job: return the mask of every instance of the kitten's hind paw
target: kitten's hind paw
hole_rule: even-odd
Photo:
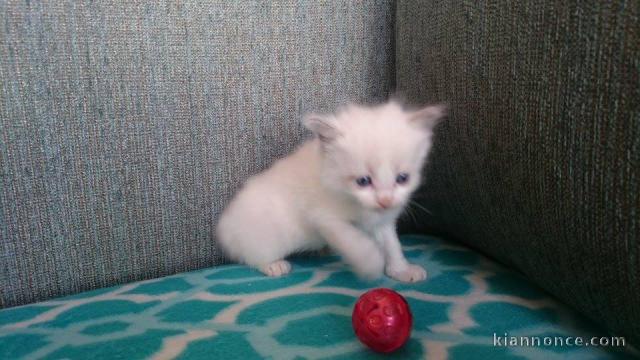
[[[273,277],[277,277],[288,274],[291,270],[291,265],[288,261],[284,260],[280,260],[271,263],[267,265],[260,267],[259,270],[268,276]]]
[[[403,282],[410,283],[422,281],[426,279],[427,275],[426,271],[420,266],[412,264],[409,264],[406,268],[400,269],[394,269],[387,267],[385,273],[390,277],[396,280]]]

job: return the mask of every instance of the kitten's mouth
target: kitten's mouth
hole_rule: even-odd
[[[392,205],[386,206],[382,206],[378,205],[374,207],[373,206],[373,211],[374,210],[378,212],[383,212],[390,211],[396,208],[396,206]]]

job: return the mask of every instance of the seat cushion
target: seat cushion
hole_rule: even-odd
[[[446,353],[455,358],[522,356],[526,358],[564,357],[582,359],[589,356],[602,358],[622,356],[624,348],[550,346],[530,347],[505,347],[504,336],[603,336],[608,335],[527,282],[523,277],[496,264],[470,250],[434,237],[404,236],[402,240],[406,256],[412,261],[425,266],[429,274],[428,281],[415,284],[402,284],[387,278],[372,282],[359,281],[336,255],[293,258],[293,273],[281,278],[269,278],[245,266],[228,265],[83,293],[78,295],[0,311],[0,358],[15,359],[24,356],[53,359],[147,358],[214,359],[243,358],[321,358],[368,359],[374,354],[358,342],[351,328],[351,312],[357,298],[368,289],[376,287],[394,288],[406,297],[414,317],[413,333],[407,344],[395,354],[400,358],[442,358]],[[494,333],[501,337],[498,346],[494,346]]]

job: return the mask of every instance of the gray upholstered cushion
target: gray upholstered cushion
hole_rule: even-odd
[[[290,151],[304,135],[299,123],[300,114],[308,110],[329,109],[348,99],[374,101],[386,97],[393,78],[393,1],[362,2],[235,1],[7,1],[0,2],[0,255],[0,306],[10,306],[93,288],[218,264],[222,259],[212,236],[217,215],[243,180],[269,165],[275,158]]]
[[[639,76],[640,42],[638,1],[553,1],[531,2],[503,1],[450,2],[402,1],[397,12],[397,85],[411,99],[418,102],[447,101],[451,104],[451,118],[441,125],[420,202],[434,214],[418,222],[419,228],[445,232],[518,268],[546,289],[613,330],[640,342],[640,95]]]

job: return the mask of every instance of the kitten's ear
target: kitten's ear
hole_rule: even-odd
[[[409,115],[409,121],[423,128],[429,129],[433,129],[447,114],[447,106],[442,104],[437,105],[431,105],[414,112]]]
[[[341,134],[336,127],[333,118],[329,116],[312,113],[305,116],[303,120],[303,125],[313,133],[318,136],[321,141],[325,142],[329,142]]]

